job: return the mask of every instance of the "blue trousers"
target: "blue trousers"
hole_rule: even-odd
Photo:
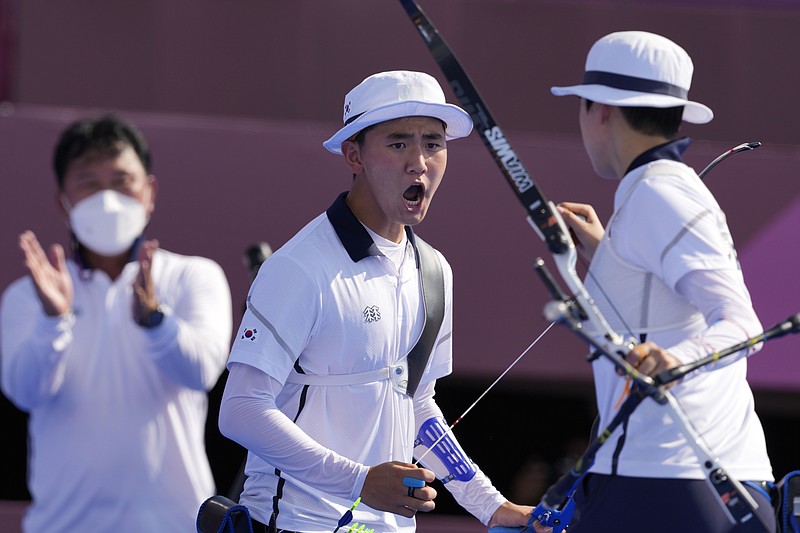
[[[757,512],[767,529],[760,526],[755,518],[749,521],[750,527],[732,525],[726,516],[717,496],[703,480],[643,478],[588,474],[574,494],[576,510],[569,533],[717,533],[772,532],[776,531],[775,518],[771,501],[765,492],[745,484],[746,488],[758,504]]]

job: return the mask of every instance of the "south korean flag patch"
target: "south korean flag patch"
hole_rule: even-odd
[[[244,340],[255,341],[258,335],[258,332],[256,328],[245,327],[241,332],[240,340]]]

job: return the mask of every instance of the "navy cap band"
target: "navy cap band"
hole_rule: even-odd
[[[348,118],[344,123],[344,125],[348,125],[351,123],[363,114],[364,113],[359,113]]]
[[[602,85],[618,89],[649,93],[666,95],[684,99],[688,99],[688,90],[682,88],[678,86],[663,82],[630,76],[600,71],[586,71],[584,77],[582,85]]]

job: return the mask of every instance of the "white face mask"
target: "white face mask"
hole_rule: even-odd
[[[78,202],[69,212],[71,228],[79,242],[91,250],[103,256],[113,256],[121,254],[130,248],[137,237],[141,235],[147,223],[147,217],[145,205],[132,197],[106,188]]]

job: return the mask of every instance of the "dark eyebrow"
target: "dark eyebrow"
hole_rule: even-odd
[[[388,135],[387,134],[387,138],[395,140],[402,140],[407,139],[413,137],[413,134],[401,132],[396,132]],[[432,132],[430,133],[426,133],[422,135],[423,138],[429,140],[440,140],[444,138],[443,134],[436,132]]]

